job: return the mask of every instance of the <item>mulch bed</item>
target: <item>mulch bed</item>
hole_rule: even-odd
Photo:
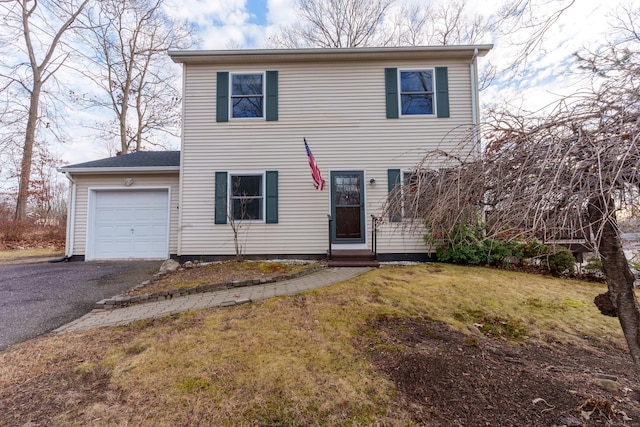
[[[623,349],[602,349],[590,343],[589,349],[574,346],[542,343],[511,344],[502,339],[466,335],[443,324],[428,320],[384,319],[375,321],[376,341],[364,342],[365,350],[376,367],[387,375],[396,385],[400,393],[400,400],[410,412],[418,425],[447,426],[640,426],[640,385],[635,376],[634,366],[630,357]],[[616,385],[617,389],[612,391],[605,389],[606,385]]]

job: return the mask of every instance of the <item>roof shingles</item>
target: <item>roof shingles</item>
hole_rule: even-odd
[[[67,170],[93,168],[134,168],[138,167],[142,168],[155,167],[180,167],[180,151],[141,151],[108,158],[66,166],[60,169]]]

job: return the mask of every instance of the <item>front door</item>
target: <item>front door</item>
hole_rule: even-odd
[[[333,219],[332,223],[331,236],[332,243],[365,243],[365,233],[364,190],[363,186],[364,178],[364,171],[331,171],[331,215]]]

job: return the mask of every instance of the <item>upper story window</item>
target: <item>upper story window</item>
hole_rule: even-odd
[[[386,118],[391,119],[396,119],[403,116],[410,117],[431,117],[446,118],[450,117],[449,98],[448,67],[442,67],[398,70],[398,68],[385,68],[385,98]]]
[[[426,69],[424,70],[416,70],[400,71],[399,75],[400,79],[400,89],[401,115],[434,115],[434,80],[433,69]]]
[[[231,107],[231,118],[260,118],[264,117],[264,95],[265,91],[264,84],[264,73],[252,73],[250,74],[231,74],[231,89],[230,93]]]

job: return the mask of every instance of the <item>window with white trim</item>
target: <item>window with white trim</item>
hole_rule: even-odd
[[[435,97],[434,73],[434,69],[426,69],[422,70],[399,70],[399,78],[401,115],[435,115],[434,101]]]
[[[265,206],[264,189],[264,178],[263,174],[230,174],[230,180],[229,202],[230,216],[235,220],[249,220],[260,221],[264,220],[264,210]]]
[[[230,85],[231,118],[264,118],[264,95],[265,91],[264,82],[265,82],[264,73],[249,73],[245,74],[236,73],[231,74]]]

